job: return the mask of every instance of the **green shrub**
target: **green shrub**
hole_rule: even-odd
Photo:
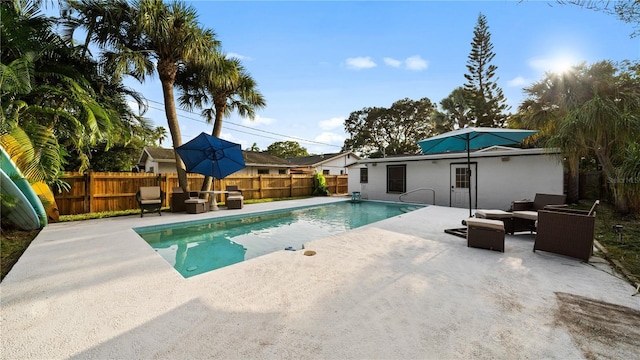
[[[321,173],[315,173],[314,178],[314,186],[313,195],[316,196],[328,196],[330,193],[324,177]]]

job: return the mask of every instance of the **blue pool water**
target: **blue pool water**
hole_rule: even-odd
[[[182,275],[186,278],[286,248],[301,249],[304,243],[342,232],[421,208],[420,205],[367,201],[354,203],[347,201],[330,204],[239,216],[233,216],[133,229]]]

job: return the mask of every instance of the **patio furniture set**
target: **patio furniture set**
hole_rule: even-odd
[[[187,193],[183,192],[182,188],[178,187],[173,188],[173,192],[170,201],[170,206],[171,212],[184,212],[192,214],[196,214],[211,211],[215,211],[219,209],[217,204],[216,197],[217,194],[226,194],[226,198],[225,202],[227,209],[242,209],[244,204],[242,192],[237,186],[227,186],[225,191],[195,191]],[[158,186],[152,186],[148,187],[141,187],[136,194],[136,198],[141,210],[141,218],[145,210],[152,212],[156,211],[161,215],[161,207],[166,195]],[[203,194],[209,194],[209,200],[198,197]]]
[[[588,262],[593,250],[595,219],[595,209],[599,202],[595,202],[589,211],[568,209],[564,203],[566,198],[564,195],[536,194],[534,201],[515,201],[510,212],[499,210],[476,210],[475,217],[466,220],[467,228],[461,234],[460,229],[450,229],[444,231],[459,236],[466,232],[467,246],[504,252],[504,246],[505,232],[512,235],[518,232],[527,231],[535,234],[533,251],[540,250],[579,259]]]

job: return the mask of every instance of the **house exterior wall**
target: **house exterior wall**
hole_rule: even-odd
[[[348,175],[348,170],[347,165],[348,165],[356,161],[357,159],[349,154],[328,161],[321,164],[316,167],[316,172],[321,173],[325,170],[329,170],[329,175]]]
[[[152,173],[175,173],[177,172],[175,163],[169,162],[158,162],[152,161],[148,158],[145,162],[145,172]]]
[[[471,175],[477,180],[477,205],[475,195],[472,202],[474,208],[509,210],[513,200],[533,199],[536,193],[563,194],[563,166],[553,155],[543,155],[528,155],[508,156],[509,161],[503,161],[503,156],[472,157],[470,162],[478,164],[476,174]],[[360,173],[354,166],[349,176],[349,191],[360,191],[365,199],[389,201],[399,201],[399,193],[387,193],[387,165],[406,165],[406,191],[424,188],[433,189],[435,193],[435,205],[451,206],[451,164],[466,164],[466,158],[452,159],[419,160],[394,162],[368,163],[368,183],[360,185]],[[407,200],[432,204],[432,191],[422,190],[403,198]]]
[[[268,170],[270,175],[275,175],[280,174],[279,171],[281,170],[285,170],[285,174],[289,174],[289,169],[287,168],[280,168],[264,166],[248,166],[244,168],[233,174],[244,175],[258,175],[258,170]]]

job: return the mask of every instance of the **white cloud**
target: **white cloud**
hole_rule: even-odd
[[[521,87],[529,84],[529,81],[521,76],[517,76],[517,77],[509,81],[508,82],[508,86],[513,87]]]
[[[345,138],[343,135],[337,134],[330,132],[324,132],[317,136],[316,136],[314,140],[318,142],[333,144],[337,144],[342,145],[344,142]]]
[[[383,58],[385,64],[392,67],[397,68],[404,66],[405,69],[413,71],[420,71],[428,68],[428,62],[422,58],[418,54],[413,56],[409,57],[404,60],[398,60],[394,58],[388,57]]]
[[[402,61],[394,59],[395,58],[386,57],[383,59],[386,65],[393,67],[399,67],[402,65]]]
[[[405,62],[406,67],[408,70],[419,71],[426,69],[428,66],[428,62],[420,57],[419,55],[415,55],[406,59]]]
[[[378,65],[369,57],[357,57],[353,58],[348,58],[347,57],[346,62],[348,68],[360,70],[358,69],[364,69],[376,67]]]
[[[258,115],[257,114],[253,120],[252,120],[248,118],[243,118],[242,121],[242,125],[252,127],[257,127],[261,125],[268,125],[274,122],[275,120],[271,118],[262,117]]]
[[[342,127],[344,123],[345,118],[335,117],[337,118],[332,118],[327,120],[323,120],[319,122],[319,127],[323,130],[331,130],[333,129]]]
[[[229,52],[227,53],[226,54],[226,58],[236,58],[240,60],[252,60],[250,57],[239,54],[237,53]]]
[[[230,133],[222,133],[221,132],[220,137],[221,138],[228,141],[240,144],[242,149],[245,149],[249,147],[248,142],[246,139],[242,139],[237,137]]]

